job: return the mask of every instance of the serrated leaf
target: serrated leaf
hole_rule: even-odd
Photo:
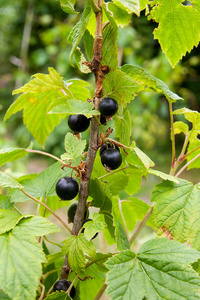
[[[57,226],[47,219],[42,217],[36,216],[34,216],[34,217],[26,219],[21,219],[21,220],[18,225],[18,228],[21,228],[22,232],[25,231],[34,236],[41,236],[56,232],[60,231],[60,230]]]
[[[200,249],[200,240],[199,231],[200,221],[199,217],[200,209],[200,184],[195,185],[185,180],[179,179],[180,185],[169,181],[165,181],[158,185],[156,187],[152,194],[152,198],[151,201],[156,202],[153,212],[153,219],[155,223],[157,235],[167,236],[180,242],[189,244],[196,249]]]
[[[168,100],[170,102],[174,102],[178,100],[184,100],[176,94],[172,92],[164,82],[157,78],[153,76],[144,69],[133,65],[122,65],[121,69],[124,73],[130,77],[135,81],[135,86],[137,83],[138,87],[137,92],[144,90],[147,87],[154,90],[155,91],[161,93],[163,93]]]
[[[86,140],[81,140],[81,141],[74,135],[72,133],[68,132],[65,137],[65,147],[66,153],[61,156],[61,159],[64,160],[74,160],[76,163],[76,159],[82,155],[86,146]]]
[[[106,27],[103,32],[102,54],[102,62],[101,60],[102,65],[108,65],[110,69],[110,71],[112,71],[116,69],[118,65],[118,55],[117,38],[118,28],[115,22],[114,18],[112,18],[108,11],[104,9],[106,15],[109,21],[109,23]]]
[[[121,172],[119,173],[115,173],[111,175],[104,179],[102,177],[101,181],[105,183],[107,186],[109,190],[112,195],[117,195],[123,190],[124,190],[128,182],[127,179],[127,175],[126,175]]]
[[[79,47],[78,46],[74,52],[74,57],[76,61],[76,63],[78,67],[81,72],[86,74],[91,73],[91,71],[89,67],[82,63],[86,61],[85,57],[84,56]]]
[[[14,161],[26,156],[27,154],[28,156],[28,152],[26,152],[26,150],[22,148],[5,148],[0,150],[0,166],[4,165],[6,163]]]
[[[16,180],[9,176],[5,173],[0,171],[0,186],[4,188],[8,187],[12,189],[23,189],[24,187],[16,181]]]
[[[130,23],[131,19],[131,17],[129,13],[124,9],[123,9],[115,4],[116,3],[108,3],[109,10],[112,11],[113,15],[113,17],[118,26],[119,26],[123,27],[128,25]]]
[[[104,215],[102,214],[94,213],[91,221],[85,223],[83,227],[85,228],[84,234],[87,240],[91,240],[94,235],[102,230],[106,228],[106,224],[105,222]]]
[[[35,179],[32,179],[26,180],[22,182],[24,186],[25,191],[30,195],[37,198],[38,197],[43,197],[45,198],[51,196],[56,196],[56,194],[55,187],[58,180],[62,177],[71,175],[71,171],[69,168],[65,168],[65,170],[61,170],[61,164],[62,163],[58,162],[53,164],[45,170],[40,173]],[[31,199],[18,190],[15,190],[10,193],[11,198],[11,202],[22,202],[30,200]]]
[[[72,49],[70,53],[70,62],[73,66],[72,61],[72,59],[75,51],[86,29],[87,25],[88,22],[92,13],[92,9],[89,0],[87,0],[85,8],[82,14],[80,19],[73,28],[70,33],[68,37],[68,42],[71,43],[72,43]]]
[[[128,182],[125,188],[125,191],[130,195],[132,195],[137,192],[140,188],[141,182],[142,182],[142,178],[145,174],[146,173],[142,170],[135,168],[133,168],[129,167],[128,169],[124,171],[126,173]]]
[[[123,72],[121,70],[117,69],[117,70],[111,72],[107,75],[106,76],[104,82],[104,87],[106,95],[116,100],[121,107],[126,107],[127,103],[128,103],[132,100],[133,100],[140,90],[141,90],[139,85],[137,84],[135,80],[128,76]]]
[[[93,260],[96,255],[96,250],[94,246],[92,241],[87,241],[83,233],[82,233],[78,236],[72,235],[65,240],[63,242],[63,246],[62,251],[63,253],[68,255],[68,262],[71,269],[76,273],[78,273],[84,271],[86,259],[84,254],[88,255]]]
[[[115,209],[113,206],[113,220],[115,228],[115,238],[118,251],[119,250],[123,250],[130,249],[130,245],[125,231],[117,216],[116,212],[115,214]]]
[[[146,169],[150,169],[149,168],[154,166],[154,163],[142,150],[135,146],[134,149],[135,152],[142,162],[146,168]]]
[[[107,292],[111,299],[120,300],[137,300],[141,299],[145,296],[149,299],[154,299],[158,300],[165,299],[186,299],[190,300],[199,299],[200,279],[196,273],[189,264],[195,261],[199,258],[200,253],[197,251],[179,243],[165,239],[158,239],[146,242],[141,248],[137,256],[132,252],[128,250],[122,252],[112,257],[106,262],[106,266],[109,270],[107,277]]]
[[[18,224],[21,219],[30,217],[32,215],[21,215],[18,213],[14,211],[6,209],[0,209],[0,234],[6,233],[6,232],[11,230],[12,229]]]
[[[79,12],[74,11],[74,6],[76,2],[76,0],[69,0],[71,1],[67,0],[60,0],[61,7],[63,11],[69,14],[76,14]]]
[[[154,36],[159,42],[163,51],[166,55],[173,68],[186,52],[190,52],[193,48],[199,44],[200,29],[200,18],[199,1],[195,0],[190,1],[193,5],[182,5],[183,0],[178,0],[166,1],[157,0],[153,2],[153,7],[150,13],[150,17],[156,22],[160,24],[154,31]]]
[[[123,114],[122,116],[116,116],[114,117],[115,125],[115,136],[118,137],[120,142],[124,145],[125,145],[129,146],[130,142],[131,130],[131,119],[130,114],[128,110],[126,110]]]
[[[14,204],[10,202],[10,198],[7,196],[1,195],[0,193],[0,209],[12,209]]]
[[[180,121],[176,121],[175,123],[174,121],[174,134],[186,133],[190,130],[189,129],[188,125]]]
[[[92,203],[94,207],[96,207],[100,208],[100,211],[103,212],[103,211],[110,212],[112,208],[112,204],[111,200],[112,196],[109,190],[106,182],[103,182],[99,180],[96,178],[97,179],[92,179],[90,182],[90,191],[89,193],[92,198],[93,198],[93,202]]]
[[[89,61],[91,61],[93,57],[93,49],[94,39],[93,37],[87,29],[86,30],[83,36],[83,42],[86,55]]]
[[[200,152],[200,140],[198,139],[194,139],[193,141],[189,143],[189,145],[187,149],[187,154],[188,154],[190,155],[187,155],[187,161],[189,162],[197,156]],[[196,168],[200,168],[200,158],[198,158],[193,161],[193,162],[188,165],[188,170],[191,169]],[[195,151],[190,154],[189,154],[190,152],[194,150],[195,149],[196,149]]]
[[[114,3],[120,7],[124,8],[130,13],[135,13],[138,17],[140,14],[140,4],[139,0],[114,0]]]
[[[46,261],[40,245],[35,239],[25,232],[21,231],[21,229],[17,226],[10,232],[0,236],[0,277],[1,287],[7,294],[12,300],[28,300],[26,299],[34,300],[36,295],[36,289],[38,285],[38,281],[42,270],[41,263]],[[31,267],[29,266],[31,261]]]
[[[66,98],[62,98],[56,100],[52,102],[48,108],[48,114],[69,114],[71,115],[82,114],[89,118],[90,118],[94,115],[98,115],[100,114],[99,111],[95,110],[92,102],[86,102],[79,100],[67,100],[66,102]]]
[[[149,170],[148,168],[148,173],[159,177],[165,180],[168,180],[176,183],[179,184],[179,180],[175,177],[167,174],[160,171],[156,170],[150,168]]]
[[[65,291],[58,291],[54,292],[49,295],[44,299],[48,300],[69,300],[71,299]]]
[[[144,10],[147,5],[149,0],[140,0],[140,9],[142,12],[143,8]]]

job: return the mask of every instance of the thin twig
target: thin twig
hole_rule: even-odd
[[[130,239],[129,242],[130,245],[134,242],[137,237],[146,224],[146,223],[152,214],[153,210],[155,204],[153,204],[148,211],[141,222],[136,227],[133,233],[133,234]]]
[[[173,113],[172,108],[172,104],[173,103],[169,102],[169,108],[170,118],[171,128],[171,132],[172,148],[172,159],[171,168],[173,169],[175,161],[176,154],[175,153],[175,139],[174,128]]]
[[[191,154],[197,150],[200,149],[200,146],[197,147],[190,151],[182,157],[182,161]]]
[[[33,200],[39,204],[43,206],[53,214],[64,226],[71,234],[73,234],[72,230],[69,227],[54,211],[45,204],[44,203],[40,201],[36,198],[30,195],[24,190],[22,189],[21,191],[28,197]]]
[[[175,176],[176,177],[178,177],[190,164],[200,157],[200,152],[199,154],[187,163],[179,170]]]
[[[51,241],[45,236],[42,237],[48,242],[59,247],[60,248],[62,248],[62,246],[56,243]]]
[[[45,291],[45,286],[43,284],[39,284],[42,286],[42,291],[39,299],[37,300],[43,300],[44,299]]]
[[[66,163],[57,157],[49,153],[38,150],[26,149],[25,150],[25,151],[31,153],[35,153],[43,155],[48,156],[62,163],[63,164],[64,164]]]
[[[95,300],[99,300],[105,291],[107,287],[107,285],[108,284],[104,283],[100,290],[95,298]]]

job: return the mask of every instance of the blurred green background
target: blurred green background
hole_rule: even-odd
[[[69,61],[69,53],[72,46],[66,42],[70,30],[80,17],[76,15],[69,15],[63,12],[58,0],[24,0],[6,1],[0,0],[0,66],[0,148],[17,146],[18,147],[27,147],[33,140],[35,149],[40,149],[40,147],[27,130],[22,121],[22,112],[18,113],[3,124],[3,117],[7,109],[15,99],[11,92],[29,81],[31,76],[36,73],[48,73],[48,67],[54,67],[66,79],[77,77],[90,81],[93,85],[93,75],[81,74],[79,70],[70,66]],[[131,24],[124,28],[119,28],[119,38],[118,43],[120,64],[130,63],[144,67],[155,76],[166,82],[171,90],[182,96],[185,100],[174,105],[174,109],[184,106],[199,111],[200,101],[200,47],[193,49],[191,53],[186,55],[181,62],[173,70],[162,52],[158,43],[153,37],[152,33],[157,24],[148,20],[143,10],[140,18],[133,14]],[[136,141],[137,145],[155,161],[157,169],[168,172],[170,168],[171,156],[171,150],[168,105],[166,99],[161,95],[151,92],[143,92],[127,106],[131,113],[132,123],[132,139]],[[19,175],[41,171],[50,161],[46,158],[31,155],[27,158],[7,165],[8,171]],[[63,140],[68,129],[66,120],[63,120],[50,136],[46,143],[45,151],[58,156],[64,152]],[[77,1],[77,11],[83,10],[85,1]],[[183,141],[183,135],[177,138],[177,145],[181,145]],[[82,136],[88,138],[89,130]]]

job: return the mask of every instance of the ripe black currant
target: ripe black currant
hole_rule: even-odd
[[[119,147],[116,145],[109,142],[110,143],[105,143],[100,149],[100,157],[104,151],[110,148],[113,148],[119,151]]]
[[[78,203],[75,203],[71,205],[68,210],[68,217],[69,221],[73,223],[74,221],[74,217],[77,209]],[[84,220],[85,220],[87,219],[89,215],[89,211],[88,208],[87,208],[84,215]]]
[[[81,114],[77,114],[79,115],[70,115],[69,119],[68,120],[68,125],[71,130],[76,133],[82,132],[86,130],[89,127],[90,123],[90,119],[89,119],[83,115]]]
[[[111,170],[117,169],[121,164],[122,162],[122,156],[120,152],[116,149],[110,148],[104,151],[103,152],[101,156],[101,161],[103,165],[104,165]]]
[[[91,221],[92,221],[92,219],[88,219],[84,221],[82,225],[83,226],[86,222]],[[91,238],[93,239],[97,237],[98,233],[97,233]],[[84,227],[81,232],[84,233],[85,229]]]
[[[77,182],[74,178],[70,177],[63,177],[59,179],[56,185],[56,192],[59,198],[60,196],[61,200],[70,200],[74,198],[75,198],[78,193],[79,189],[79,186]]]
[[[107,121],[106,120],[105,115],[104,117],[101,113],[100,118],[100,123],[103,125],[105,125]]]
[[[118,105],[116,101],[114,99],[110,98],[104,98],[104,100],[103,98],[99,104],[99,109],[100,113],[104,116],[111,116],[115,115],[118,109]]]
[[[60,279],[62,280],[59,280],[54,284],[53,289],[54,292],[59,291],[67,291],[71,284],[71,282],[65,279]],[[73,286],[69,294],[71,295],[69,296],[73,299],[75,297],[76,291],[74,286]]]

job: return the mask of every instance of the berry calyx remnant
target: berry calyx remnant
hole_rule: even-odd
[[[78,114],[76,115],[70,115],[69,119],[68,120],[68,125],[71,130],[76,133],[82,132],[86,130],[89,127],[90,123],[90,119],[89,119],[83,115],[82,114]]]
[[[70,177],[63,177],[59,179],[56,185],[56,192],[58,196],[62,200],[71,200],[77,196],[79,190],[79,186],[77,182],[74,178]]]
[[[105,143],[100,149],[100,157],[104,151],[110,148],[111,148],[115,149],[119,151],[119,147],[116,145],[109,142],[107,143]]]
[[[75,203],[71,205],[68,210],[68,220],[73,223],[74,223],[74,217],[77,209],[78,203]],[[84,220],[85,220],[87,219],[89,215],[89,211],[88,208],[87,208],[84,215]]]
[[[69,288],[71,284],[71,282],[65,279],[60,279],[62,280],[59,280],[54,284],[53,289],[54,292],[59,291],[67,291]],[[71,290],[69,294],[72,299],[75,297],[76,291],[74,285],[71,289]]]
[[[111,148],[104,150],[101,156],[101,162],[104,166],[110,170],[114,170],[118,168],[121,165],[122,161],[122,156],[120,152],[117,149]]]
[[[118,105],[116,101],[114,99],[106,97],[107,98],[103,98],[99,104],[99,110],[102,115],[106,117],[108,116],[112,116],[115,115],[118,109]]]

